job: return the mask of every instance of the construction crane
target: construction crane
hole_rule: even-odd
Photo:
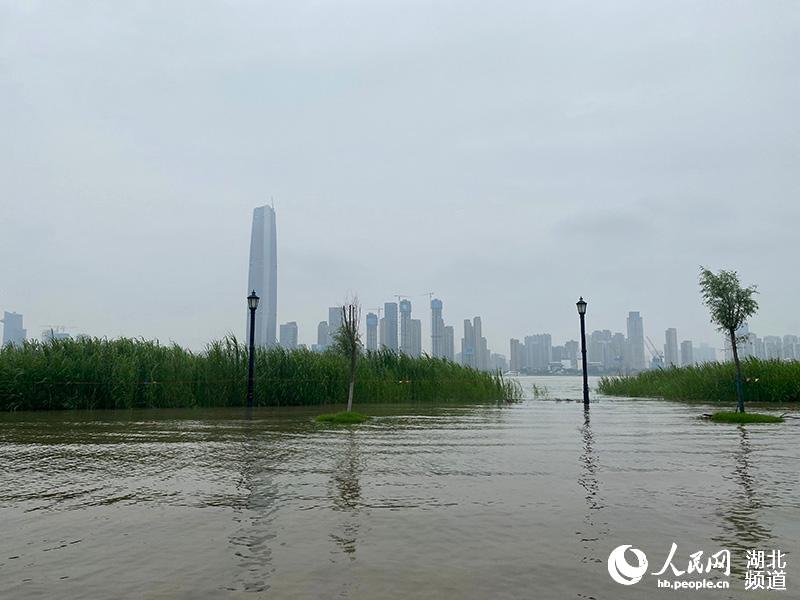
[[[647,335],[646,339],[648,350],[652,356],[651,365],[654,368],[663,369],[664,363],[664,356],[662,352],[660,352],[650,338]]]
[[[381,312],[383,311],[383,308],[382,307],[379,307],[375,308],[368,308],[365,310],[372,311],[377,311],[377,315],[380,320],[381,316]]]

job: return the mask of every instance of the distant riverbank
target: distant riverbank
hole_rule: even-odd
[[[707,363],[695,366],[646,371],[632,377],[602,377],[597,390],[604,395],[635,397],[656,397],[675,400],[693,400],[729,403],[736,403],[735,370],[733,363]],[[768,361],[750,359],[742,363],[743,383],[747,402],[766,402],[787,403],[800,401],[800,362]]]
[[[203,352],[192,352],[179,346],[134,339],[102,339],[56,340],[48,343],[28,342],[23,347],[9,346],[0,349],[0,410],[35,410],[239,406],[245,404],[247,379],[247,349],[232,337],[210,343]],[[426,357],[414,358],[385,351],[366,353],[358,362],[354,404],[405,402],[470,402],[509,401],[519,398],[519,385],[498,375],[477,371],[445,360]],[[317,352],[271,348],[256,350],[256,406],[310,406],[346,401],[348,382],[348,361],[334,352]]]

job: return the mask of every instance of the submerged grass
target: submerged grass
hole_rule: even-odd
[[[348,412],[344,411],[344,412],[329,414],[322,414],[317,416],[315,420],[319,422],[325,422],[343,424],[356,424],[364,422],[372,418],[371,417],[357,412]]]
[[[141,339],[105,339],[55,340],[44,343],[30,341],[21,346],[0,347],[0,410],[113,409],[133,408],[239,406],[245,404],[247,383],[247,349],[232,336],[211,343],[201,352],[192,352],[175,344],[167,345]],[[520,400],[519,384],[494,374],[481,372],[441,359],[426,357],[415,358],[386,351],[366,353],[358,362],[355,393],[355,404],[406,402],[497,402]],[[346,401],[349,381],[347,360],[340,354],[271,348],[256,350],[255,404],[262,406],[315,405]]]
[[[679,400],[695,400],[728,403],[736,403],[735,370],[733,363],[720,363],[714,362],[694,366],[647,371],[631,377],[602,377],[597,390],[606,395],[637,397],[657,397]],[[800,400],[800,362],[794,361],[789,362],[774,360],[767,361],[755,359],[749,359],[742,362],[743,383],[746,402],[795,402]]]
[[[779,416],[745,412],[746,413],[732,412],[715,412],[710,418],[713,422],[722,423],[732,423],[736,424],[753,423],[780,423],[785,422],[783,418]]]

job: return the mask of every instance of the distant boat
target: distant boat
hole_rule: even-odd
[[[505,376],[518,376],[520,375],[518,371],[512,371],[510,370],[502,374]]]

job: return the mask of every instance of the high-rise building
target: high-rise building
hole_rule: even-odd
[[[681,366],[690,366],[694,364],[694,360],[693,345],[691,340],[683,340],[680,345],[681,359]]]
[[[404,299],[399,302],[400,326],[400,352],[410,355],[413,355],[412,340],[412,334],[410,322],[411,322],[412,306],[411,301]]]
[[[677,330],[674,328],[668,328],[665,332],[665,342],[664,349],[665,367],[677,367],[681,364],[678,347],[677,336]]]
[[[442,309],[443,305],[441,300],[435,298],[431,300],[431,353],[433,357],[442,357],[445,355],[444,346],[444,329],[445,327],[442,315]]]
[[[525,337],[525,364],[528,370],[532,372],[545,372],[549,370],[549,365],[552,359],[552,339],[550,334],[537,334]]]
[[[328,312],[328,344],[329,346],[334,343],[337,334],[341,328],[342,324],[342,306],[336,306],[334,307],[329,307]]]
[[[317,333],[317,342],[313,349],[317,351],[323,351],[328,348],[329,338],[329,332],[328,325],[327,321],[322,321],[318,324]]]
[[[508,364],[505,356],[497,353],[491,353],[490,356],[489,366],[490,370],[494,371],[498,371],[502,373],[507,370]]]
[[[22,346],[26,338],[27,332],[23,325],[23,315],[13,312],[4,311],[4,315],[2,321],[4,325],[3,330],[2,346],[13,344],[17,346]]]
[[[455,360],[454,345],[454,330],[453,326],[444,326],[444,358],[452,362],[456,361]]]
[[[626,361],[626,369],[630,372],[636,372],[645,370],[646,366],[645,357],[643,320],[638,311],[630,311],[627,320],[627,330],[626,351],[625,355]]]
[[[510,352],[509,356],[510,360],[510,370],[518,372],[522,370],[523,366],[523,348],[518,339],[512,338],[510,341]]]
[[[622,333],[618,332],[612,336],[611,343],[611,351],[613,359],[611,364],[607,368],[615,371],[621,373],[624,364],[626,343],[625,337]]]
[[[380,347],[397,352],[399,350],[398,337],[398,304],[393,302],[388,302],[384,304],[384,316],[380,321]]]
[[[768,360],[783,360],[783,339],[779,336],[764,336],[763,341],[764,341],[765,357]]]
[[[462,364],[476,369],[485,371],[490,369],[490,355],[487,346],[486,338],[482,336],[482,325],[481,318],[476,316],[471,323],[468,319],[464,319],[464,336],[461,343],[462,349]]]
[[[422,350],[421,344],[422,340],[421,320],[417,319],[410,319],[408,323],[409,330],[410,344],[409,348],[407,352],[410,356],[417,357],[421,356]]]
[[[696,363],[700,364],[712,362],[717,362],[717,354],[716,349],[705,343],[700,343],[698,347],[693,347],[693,357]]]
[[[277,306],[277,256],[275,211],[270,205],[254,208],[253,215],[250,251],[248,285],[247,294],[254,290],[260,299],[256,312],[254,341],[256,346],[270,346],[276,344]],[[248,327],[245,339],[249,339],[249,313],[248,316]]]
[[[794,335],[783,335],[783,344],[784,360],[800,360],[800,345],[798,342],[798,336]]]
[[[287,349],[296,349],[298,344],[298,327],[296,322],[292,321],[280,325],[279,334],[279,342],[281,346]]]
[[[366,316],[366,347],[367,351],[376,351],[378,348],[378,316],[370,311]]]
[[[613,367],[614,359],[612,347],[611,345],[613,336],[611,330],[594,330],[590,336],[587,345],[587,362],[593,363],[603,369],[608,369]]]
[[[578,356],[580,348],[579,343],[575,340],[570,340],[564,343],[565,352],[565,356],[566,360],[569,360],[572,368],[577,368],[578,364]]]
[[[461,363],[466,366],[476,368],[477,362],[475,358],[476,351],[475,346],[476,345],[475,334],[473,324],[469,319],[464,319],[464,336],[461,341]]]

